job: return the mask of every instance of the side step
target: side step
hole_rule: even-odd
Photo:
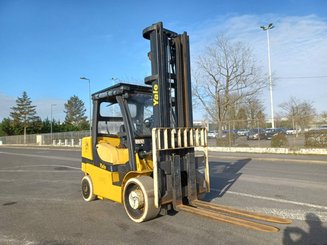
[[[192,201],[192,205],[180,205],[178,208],[183,211],[198,215],[216,220],[221,221],[251,229],[266,232],[278,232],[280,228],[270,225],[263,224],[255,221],[244,219],[244,217],[250,219],[282,224],[290,224],[291,222],[290,220],[256,213],[247,211],[209,203],[197,200]],[[230,216],[232,215],[237,217]]]

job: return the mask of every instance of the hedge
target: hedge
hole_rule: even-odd
[[[322,129],[320,130],[311,130],[305,133],[305,147],[325,148],[327,148],[327,129]]]
[[[286,134],[282,134],[280,133],[278,134],[273,136],[271,140],[271,147],[278,148],[284,148],[289,146],[289,143],[285,135]]]

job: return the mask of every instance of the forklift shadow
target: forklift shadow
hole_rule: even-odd
[[[210,193],[206,193],[201,199],[206,201],[210,201],[218,197],[222,197],[237,180],[243,173],[239,172],[242,168],[252,160],[250,157],[246,159],[241,159],[236,161],[230,162],[215,162],[211,161],[209,164],[210,168],[210,185],[211,189]]]

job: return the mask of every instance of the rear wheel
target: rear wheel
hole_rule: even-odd
[[[129,179],[125,185],[123,195],[124,201],[123,199],[125,210],[130,219],[138,223],[155,218],[158,214],[161,209],[154,206],[154,202],[153,179],[148,176],[141,176],[141,177]]]
[[[82,191],[82,195],[84,200],[88,202],[93,200],[95,199],[95,195],[94,195],[92,182],[90,177],[88,176],[90,175],[85,175],[82,179],[81,183]]]

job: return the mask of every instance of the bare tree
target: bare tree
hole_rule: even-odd
[[[245,103],[244,103],[248,118],[250,122],[250,126],[253,128],[261,127],[265,127],[265,117],[263,112],[264,110],[264,106],[262,102],[257,98],[253,96],[245,98]]]
[[[299,129],[304,130],[313,119],[316,114],[316,110],[313,106],[312,102],[304,101],[302,101],[294,97],[291,97],[289,101],[281,104],[278,106],[284,111],[284,115],[289,118],[289,119],[292,123],[293,128],[296,129],[301,128]]]
[[[223,36],[218,36],[214,43],[205,49],[204,53],[197,59],[197,68],[194,74],[193,92],[194,96],[204,108],[212,121],[218,125],[218,131],[221,136],[223,124],[228,117],[232,106],[239,107],[238,104],[241,100],[247,97],[252,96],[257,93],[266,85],[260,74],[259,70],[256,66],[253,57],[251,49],[242,43],[238,42],[233,42]]]
[[[327,111],[323,111],[320,116],[321,116],[322,120],[325,122],[327,122]]]

